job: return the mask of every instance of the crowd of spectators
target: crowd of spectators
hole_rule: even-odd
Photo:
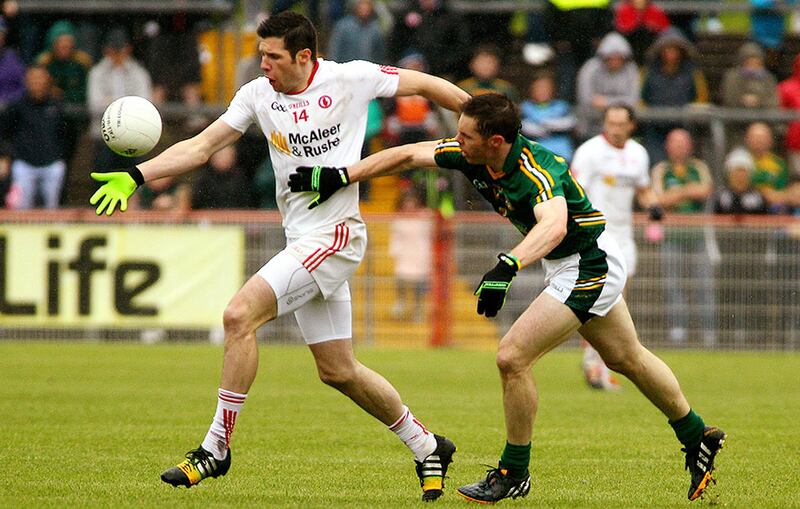
[[[317,16],[329,15],[320,45],[323,57],[338,61],[359,59],[425,71],[452,80],[471,94],[502,92],[520,103],[522,133],[570,160],[576,144],[599,133],[599,113],[612,104],[660,108],[702,107],[717,98],[720,107],[800,109],[800,55],[787,76],[782,76],[775,62],[785,40],[785,17],[776,20],[772,2],[753,0],[751,39],[738,47],[737,60],[715,83],[708,82],[695,48],[697,16],[671,16],[651,0],[589,1],[547,0],[542,11],[529,16],[516,44],[477,38],[466,15],[450,9],[446,0],[413,0],[392,13],[384,0],[331,1],[328,12],[313,12]],[[156,103],[181,102],[189,109],[203,103],[196,20],[178,12],[120,25],[93,25],[81,19],[22,20],[14,2],[5,1],[0,22],[0,188],[6,208],[76,206],[64,184],[70,181],[70,171],[109,170],[130,165],[132,161],[111,152],[99,138],[99,116],[111,101],[125,95],[140,95]],[[800,201],[800,121],[776,126],[760,123],[734,124],[727,130],[730,153],[722,167],[701,173],[709,175],[713,192],[675,204],[675,212],[794,213]],[[263,140],[256,135],[238,150],[218,155],[187,181],[161,182],[148,187],[132,205],[143,208],[274,207],[274,182]],[[419,96],[371,104],[368,150],[452,134],[452,121]],[[700,154],[703,142],[698,132],[676,120],[643,122],[636,133],[658,171],[680,180],[685,164],[673,161],[669,139],[687,139]],[[199,132],[211,119],[191,114],[183,123],[167,123],[163,145]],[[258,56],[241,59],[233,77],[237,87],[260,74]],[[531,47],[546,48],[531,59],[521,45],[532,40]],[[296,2],[276,2],[273,8],[297,8]],[[64,114],[84,107],[89,116]],[[666,198],[680,191],[663,188]],[[691,168],[706,168],[692,161]]]

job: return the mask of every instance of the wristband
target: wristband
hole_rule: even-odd
[[[654,205],[649,208],[649,218],[653,221],[661,221],[663,217],[664,213],[663,208],[659,205]]]
[[[504,253],[500,253],[497,258],[502,262],[508,265],[515,273],[522,269],[521,264],[519,260],[514,256],[510,254]]]
[[[136,166],[132,166],[126,170],[127,172],[132,178],[137,185],[137,187],[141,187],[145,182],[144,177],[140,170]]]

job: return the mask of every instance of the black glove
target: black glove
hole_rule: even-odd
[[[519,262],[515,257],[502,253],[498,255],[499,261],[497,265],[485,274],[475,293],[478,297],[477,308],[477,312],[488,317],[494,317],[504,304],[512,280],[515,276],[520,267]]]
[[[654,205],[649,208],[649,216],[650,220],[655,221],[662,221],[664,214],[664,209],[659,205]]]
[[[312,209],[319,205],[326,200],[338,190],[350,184],[349,177],[346,168],[323,167],[319,166],[309,167],[302,166],[297,168],[295,172],[289,175],[289,187],[292,192],[315,192],[318,194],[311,202],[308,209]]]

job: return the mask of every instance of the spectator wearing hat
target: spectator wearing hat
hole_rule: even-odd
[[[696,63],[696,52],[691,42],[676,29],[671,28],[660,35],[648,52],[648,63],[642,73],[642,82],[641,99],[644,106],[681,108],[690,104],[706,104],[709,99],[706,79]],[[651,160],[658,161],[665,159],[664,141],[668,133],[679,126],[675,123],[667,122],[650,123],[643,128],[643,144],[648,151]]]
[[[42,65],[46,67],[53,79],[54,93],[59,95],[65,103],[84,104],[86,100],[86,90],[88,73],[92,65],[91,57],[76,46],[76,30],[72,23],[66,20],[60,20],[53,24],[46,36],[46,50],[39,55],[36,60],[37,65]]]
[[[53,80],[53,93],[55,97],[59,97],[65,104],[75,104],[84,105],[86,101],[86,92],[88,73],[92,65],[91,57],[85,52],[76,47],[76,30],[72,23],[66,20],[60,20],[53,24],[47,33],[46,40],[47,49],[37,57],[36,64],[46,67]],[[69,173],[69,164],[75,152],[80,134],[85,130],[86,123],[84,119],[72,117],[66,119],[64,147],[64,159],[67,163],[67,169]],[[64,186],[65,190],[70,186]]]
[[[738,65],[726,71],[723,78],[721,91],[723,106],[743,108],[773,108],[778,106],[777,84],[775,79],[764,65],[764,54],[762,50],[756,43],[747,42],[738,49]]]
[[[615,32],[611,32],[602,39],[594,56],[583,65],[578,73],[577,86],[577,104],[584,114],[593,117],[588,126],[584,126],[582,134],[587,138],[598,134],[601,130],[600,114],[611,104],[623,104],[633,107],[639,103],[640,77],[638,69],[632,58],[631,46],[623,36]]]
[[[100,126],[100,117],[109,104],[120,97],[132,95],[143,97],[149,100],[152,98],[152,84],[150,75],[144,67],[132,57],[132,46],[124,29],[115,27],[106,36],[103,47],[104,57],[89,71],[87,90],[87,103],[92,116],[95,120],[94,125]],[[126,167],[131,164],[131,160],[113,153],[100,138],[100,129],[92,129],[92,133],[95,137],[95,168],[102,171],[114,168]]]
[[[730,152],[725,160],[726,180],[724,187],[718,190],[714,199],[714,208],[716,213],[723,214],[767,214],[767,203],[762,194],[753,186],[752,177],[755,170],[755,165],[752,157],[746,149],[739,147]]]
[[[16,100],[23,96],[25,89],[24,81],[25,69],[24,64],[15,50],[6,46],[6,38],[8,30],[8,26],[4,18],[0,16],[0,106],[6,105],[11,102]]]

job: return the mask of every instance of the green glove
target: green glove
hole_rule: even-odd
[[[96,211],[96,215],[101,215],[105,209],[107,216],[112,215],[118,203],[120,211],[124,212],[127,208],[127,200],[135,191],[138,187],[144,184],[144,177],[138,168],[134,166],[123,171],[104,173],[90,173],[91,178],[100,182],[105,182],[94,194],[89,200],[91,205],[95,205],[99,202]]]

